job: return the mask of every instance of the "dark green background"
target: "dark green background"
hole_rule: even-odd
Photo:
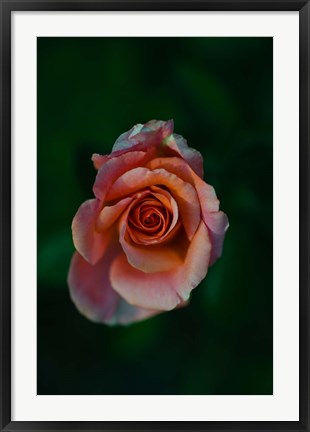
[[[272,159],[272,38],[38,38],[38,340],[38,394],[272,394],[272,291]],[[109,154],[116,138],[137,123],[144,123],[151,119],[166,119],[174,118],[176,132],[187,138],[189,145],[200,150],[203,155],[206,181],[214,186],[230,222],[222,258],[210,269],[207,278],[193,291],[190,305],[184,309],[170,312],[128,327],[110,327],[92,323],[79,314],[70,300],[66,280],[70,259],[74,250],[71,237],[71,221],[80,204],[91,196],[95,172],[90,158],[93,152]]]

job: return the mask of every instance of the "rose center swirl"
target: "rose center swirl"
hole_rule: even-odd
[[[172,220],[171,210],[168,210],[165,205],[156,198],[152,196],[147,196],[137,202],[131,209],[128,216],[127,231],[131,238],[135,243],[144,244],[158,243],[165,238],[165,235],[169,230]]]

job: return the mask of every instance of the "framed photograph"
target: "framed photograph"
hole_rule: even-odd
[[[2,30],[1,114],[1,430],[147,430],[254,430],[258,431],[283,430],[309,431],[309,280],[308,273],[309,1],[207,1],[196,2],[122,1],[0,1]]]

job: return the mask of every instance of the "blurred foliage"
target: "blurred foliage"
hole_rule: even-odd
[[[38,341],[38,394],[272,394],[273,247],[272,240],[273,149],[272,140],[272,38],[38,38]],[[91,323],[78,313],[70,300],[66,279],[73,248],[71,236],[71,221],[79,205],[91,196],[95,172],[90,159],[93,152],[108,154],[118,136],[136,123],[174,118],[176,132],[187,138],[189,145],[200,150],[204,157],[205,179],[214,186],[230,222],[222,258],[210,269],[207,278],[193,291],[190,305],[186,308],[162,314],[149,320],[126,327],[113,327]]]

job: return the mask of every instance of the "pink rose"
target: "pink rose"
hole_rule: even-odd
[[[219,201],[212,186],[203,181],[203,160],[199,152],[187,146],[186,140],[181,136],[173,133],[173,121],[160,121],[152,120],[144,125],[138,124],[117,139],[110,155],[104,156],[93,154],[92,159],[95,167],[98,171],[93,188],[94,198],[83,203],[75,215],[72,225],[73,240],[76,250],[71,261],[68,279],[71,297],[78,310],[90,320],[112,324],[126,324],[147,318],[163,311],[168,311],[185,304],[188,300],[191,292],[207,274],[208,268],[221,254],[224,236],[228,226],[227,216],[219,208]]]

